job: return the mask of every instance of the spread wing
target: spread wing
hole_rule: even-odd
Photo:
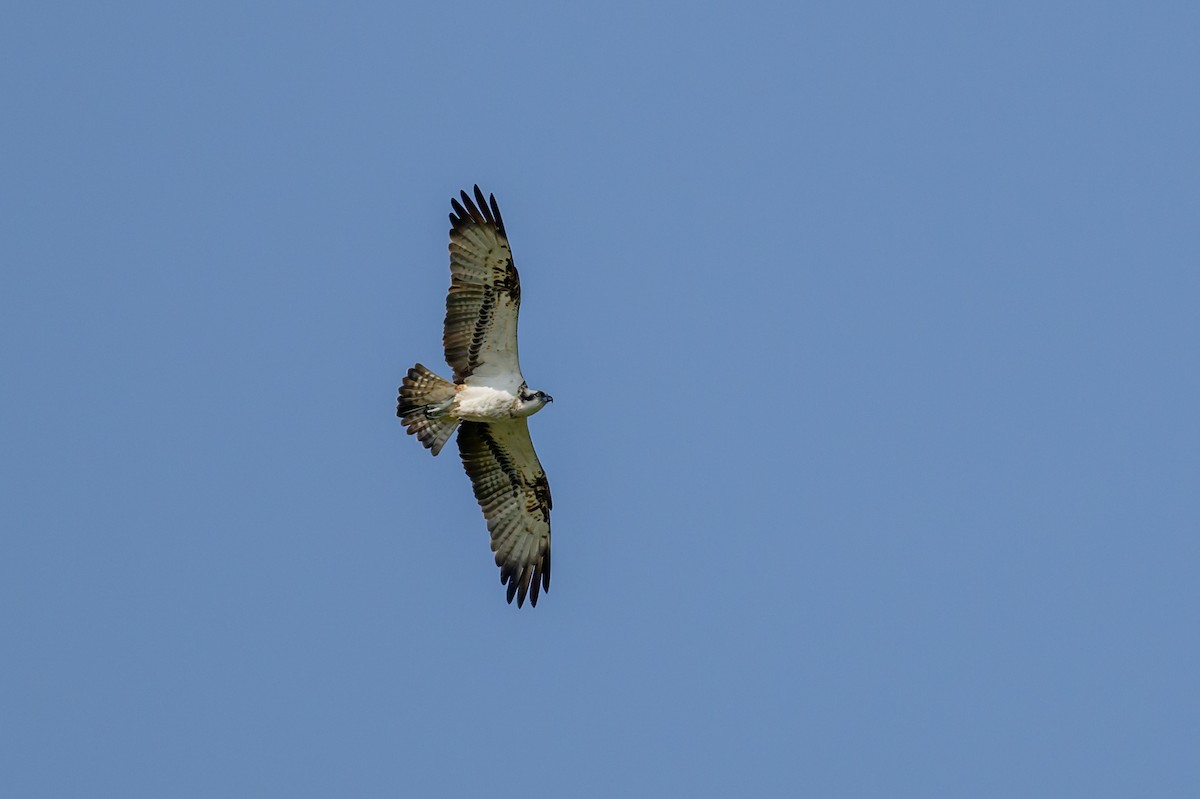
[[[452,280],[448,295],[443,340],[446,358],[453,369],[455,382],[515,389],[523,382],[518,361],[517,328],[520,297],[520,284],[498,206],[493,194],[486,202],[483,193],[476,184],[474,201],[465,191],[461,192],[462,203],[453,198],[449,249]]]
[[[540,589],[548,590],[550,578],[550,523],[551,496],[547,479],[534,450],[525,418],[484,423],[464,421],[458,433],[458,442],[461,458],[487,522],[496,564],[501,568],[501,583],[507,585],[507,599],[510,604],[515,594],[519,608],[529,591],[532,606],[536,606]]]

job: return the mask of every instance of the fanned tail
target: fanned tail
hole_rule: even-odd
[[[418,440],[436,456],[454,432],[460,421],[457,417],[447,415],[448,409],[454,398],[456,389],[455,384],[440,377],[419,363],[408,371],[399,389],[397,415],[410,433],[417,436]]]

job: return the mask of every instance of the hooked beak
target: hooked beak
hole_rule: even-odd
[[[554,401],[553,397],[547,394],[546,393],[545,398],[546,403],[550,403]]]

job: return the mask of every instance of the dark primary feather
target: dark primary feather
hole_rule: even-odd
[[[502,237],[506,236],[503,220],[496,201],[494,195],[490,195],[486,198],[477,183],[474,187],[474,201],[464,190],[460,192],[462,203],[457,199],[451,198],[452,206],[455,212],[450,215],[450,220],[453,228],[460,228],[472,223],[482,225],[493,225]]]

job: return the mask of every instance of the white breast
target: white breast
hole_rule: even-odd
[[[485,386],[463,386],[457,393],[452,413],[460,418],[476,421],[513,418],[515,410],[519,403],[515,395],[509,392]]]

